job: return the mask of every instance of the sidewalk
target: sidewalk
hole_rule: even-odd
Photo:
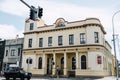
[[[106,77],[99,79],[94,79],[97,80],[116,80],[116,77],[114,76],[108,76],[110,77]],[[120,78],[118,79],[119,80],[120,80]]]

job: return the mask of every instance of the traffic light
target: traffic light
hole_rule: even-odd
[[[30,19],[35,20],[35,14],[33,10],[31,8],[30,10]]]
[[[44,8],[39,8],[38,11],[38,17],[41,18],[42,17],[43,9]]]
[[[37,17],[37,11],[35,7],[34,6],[30,6],[33,8],[31,9],[30,10],[30,19],[35,20]]]

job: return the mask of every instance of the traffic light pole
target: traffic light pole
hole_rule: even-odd
[[[36,8],[33,6],[28,5],[27,3],[22,0],[19,0],[26,5],[26,6],[30,8],[30,18],[31,20],[35,20],[37,18],[41,18],[42,16],[43,8],[40,8],[38,5],[38,8]]]

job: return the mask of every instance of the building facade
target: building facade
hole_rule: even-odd
[[[5,40],[0,40],[0,72],[2,69],[3,59],[4,55],[5,45]]]
[[[24,38],[9,39],[9,40],[6,40],[6,43],[5,43],[5,51],[4,51],[5,53],[4,53],[4,59],[3,59],[3,68],[4,70],[7,70],[8,67],[9,67],[10,64],[18,64],[20,67],[22,63],[20,62],[23,61],[21,60],[22,58],[23,41],[24,41]],[[17,62],[19,62],[17,63]],[[18,63],[19,63],[19,64]]]
[[[103,26],[101,24],[98,18],[88,18],[84,20],[71,22],[66,21],[62,18],[60,18],[56,20],[56,22],[52,25],[46,25],[42,19],[36,19],[35,21],[28,19],[25,23],[24,41],[24,45],[22,57],[22,66],[26,71],[30,71],[34,75],[50,75],[55,76],[57,75],[56,71],[59,70],[59,74],[66,77],[70,75],[81,76],[93,76],[100,77],[112,75],[112,60],[111,47],[107,41],[105,39],[105,35],[106,33]]]

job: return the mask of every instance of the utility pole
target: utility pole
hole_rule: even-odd
[[[118,80],[118,63],[116,55],[116,47],[115,36],[114,23],[114,18],[116,14],[120,12],[120,9],[119,11],[115,12],[112,17],[112,22],[113,34],[113,44],[115,57],[115,62],[116,74],[116,80]]]

